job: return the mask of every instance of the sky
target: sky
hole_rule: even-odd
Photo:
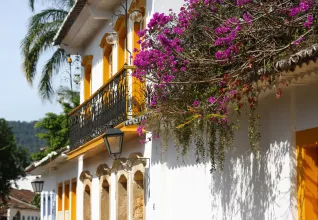
[[[2,1],[0,12],[0,58],[1,62],[0,75],[0,118],[4,118],[7,120],[34,121],[44,117],[47,112],[59,113],[62,111],[61,107],[54,97],[52,103],[42,101],[38,93],[38,89],[37,87],[39,78],[38,76],[32,87],[28,84],[21,69],[22,58],[20,52],[20,43],[27,31],[28,19],[32,14],[28,6],[28,0],[12,0],[8,1]],[[50,52],[43,54],[43,55],[39,62],[37,71],[37,75],[40,76],[42,67],[47,59],[50,57]],[[60,81],[59,76],[58,75],[54,81],[54,86],[58,88]],[[40,3],[36,9],[40,11],[43,7]]]

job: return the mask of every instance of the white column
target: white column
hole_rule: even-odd
[[[48,211],[48,204],[49,206],[48,201],[48,196],[49,192],[45,192],[45,207],[46,219],[48,219],[49,213],[48,214],[49,209]]]
[[[131,220],[133,214],[132,207],[132,191],[133,181],[131,169],[128,173],[127,188],[127,193],[128,205],[127,203],[128,207],[128,220]]]
[[[151,214],[156,210],[154,210],[155,206],[154,202],[152,198],[153,195],[151,191],[151,172],[151,168],[152,150],[153,142],[151,138],[151,141],[150,141],[145,144],[144,155],[145,158],[150,158],[149,162],[148,160],[147,163],[147,164],[145,168],[145,176],[144,174],[145,181],[144,179],[145,187],[144,185],[145,196],[144,200],[145,206],[145,218],[148,219],[155,219],[157,218]],[[152,137],[152,133],[151,132],[147,132],[146,135],[146,139],[148,139]]]
[[[81,173],[82,173],[83,169],[83,165],[84,155],[80,155],[78,159],[78,174],[77,187],[76,191],[77,195],[77,207],[76,212],[77,220],[83,220],[83,188],[83,184],[80,180],[79,178]]]
[[[73,189],[72,179],[70,180],[69,191],[69,214],[70,218],[69,216],[70,220],[72,217],[72,196],[73,198],[72,187]]]
[[[44,217],[44,208],[43,204],[44,198],[44,193],[42,190],[41,195],[41,201],[40,199],[41,206],[40,204],[41,210],[41,219],[44,220],[45,220]]]
[[[117,204],[117,199],[116,194],[117,188],[116,173],[112,172],[110,178],[111,185],[110,188],[111,188],[110,192],[111,196],[110,207],[110,220],[116,220],[116,216],[117,214],[116,210]]]
[[[51,220],[55,220],[56,218],[56,195],[54,191],[52,192],[51,193]]]
[[[91,218],[94,219],[100,219],[100,194],[99,183],[99,179],[97,178],[93,178],[92,180],[91,197]]]

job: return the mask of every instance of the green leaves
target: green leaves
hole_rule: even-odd
[[[46,156],[49,152],[55,151],[68,145],[69,143],[69,130],[70,126],[68,113],[75,107],[79,104],[79,93],[73,92],[65,89],[64,94],[66,94],[66,98],[69,102],[62,103],[64,110],[64,112],[60,114],[51,113],[47,113],[44,118],[40,120],[35,124],[35,128],[40,128],[45,131],[41,133],[36,133],[40,140],[46,140],[48,148],[44,151],[35,153],[31,155],[31,159],[36,161],[41,159]]]
[[[5,119],[0,119],[0,178],[0,198],[5,200],[8,194],[11,187],[11,181],[14,181],[25,175],[24,169],[28,164],[27,151],[23,148],[17,146],[11,129]]]

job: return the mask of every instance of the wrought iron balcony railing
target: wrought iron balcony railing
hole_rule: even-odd
[[[130,102],[128,99],[128,71],[133,67],[124,67],[86,101],[76,108],[70,113],[70,148],[73,150],[101,135],[112,125],[116,126],[128,119],[128,111],[132,108],[128,106]]]

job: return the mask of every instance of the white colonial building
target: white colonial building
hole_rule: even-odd
[[[197,164],[193,153],[179,160],[174,144],[170,142],[167,149],[162,147],[159,140],[153,140],[143,144],[139,143],[136,131],[137,125],[143,118],[136,116],[145,109],[145,101],[139,91],[143,85],[130,76],[133,69],[130,53],[134,54],[133,49],[139,47],[137,31],[145,27],[155,12],[168,12],[170,8],[177,12],[184,0],[139,0],[124,2],[117,0],[77,0],[55,38],[55,43],[73,55],[78,54],[82,57],[81,105],[70,114],[71,120],[70,146],[57,152],[53,152],[41,161],[33,164],[28,170],[32,175],[41,175],[44,181],[44,189],[42,193],[42,219],[103,220],[188,220],[196,219],[205,220],[251,220],[298,219],[309,220],[318,218],[318,155],[317,145],[318,139],[318,65],[316,61],[318,54],[318,46],[315,45],[279,63],[285,69],[280,80],[284,93],[278,101],[275,97],[275,90],[269,87],[260,97],[259,111],[262,137],[260,147],[259,158],[255,158],[250,150],[247,132],[248,118],[242,118],[241,127],[237,133],[233,150],[227,153],[223,172],[217,171],[211,174],[209,160]],[[103,138],[104,134],[112,124],[124,132],[124,142],[120,160],[114,160],[107,152]],[[137,11],[142,14],[142,19],[132,12]],[[116,31],[118,39],[113,35]],[[125,17],[125,7],[128,13]]]

